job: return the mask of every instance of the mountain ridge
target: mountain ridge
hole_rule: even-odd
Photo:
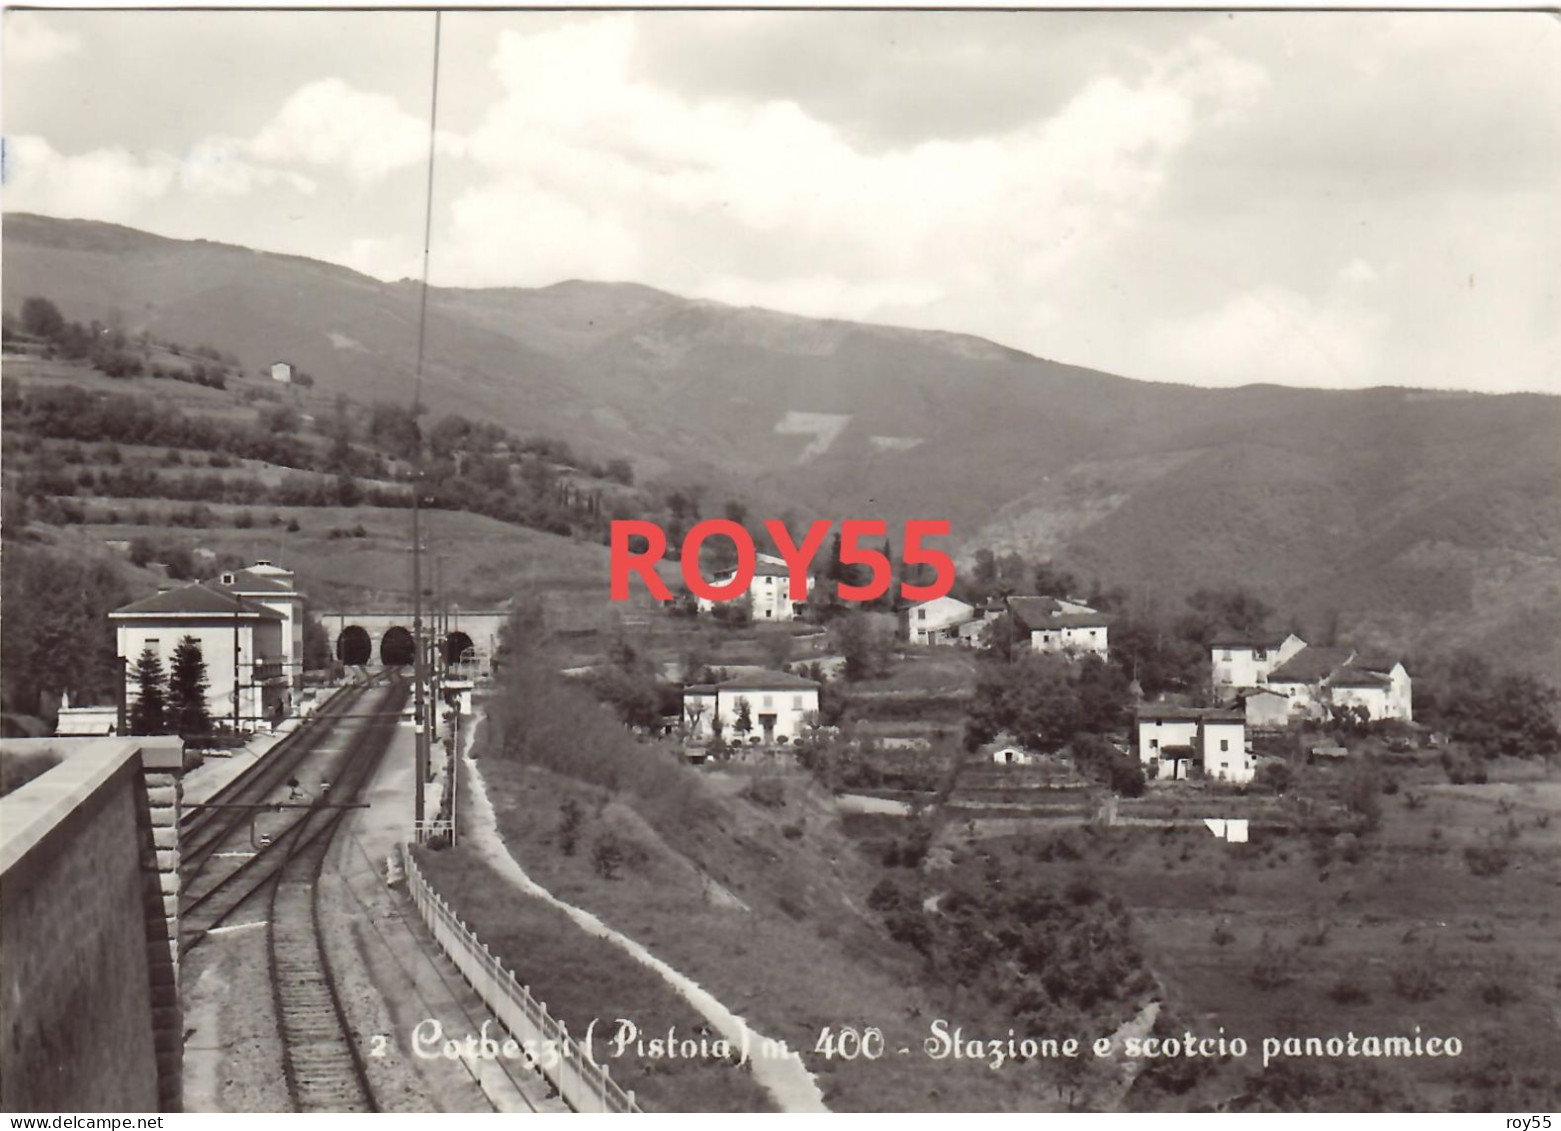
[[[1561,608],[1560,398],[1549,394],[1478,394],[1390,385],[1363,390],[1303,389],[1264,382],[1218,389],[1128,378],[1034,356],[972,335],[825,319],[688,298],[632,281],[565,280],[540,288],[429,288],[423,391],[434,416],[453,411],[560,438],[588,454],[629,457],[641,481],[692,484],[798,517],[949,518],[962,557],[983,544],[1056,559],[1081,574],[1162,600],[1204,585],[1245,584],[1278,606],[1321,619],[1338,614],[1407,647],[1472,642],[1561,670],[1561,637],[1547,611]],[[97,318],[183,341],[212,343],[240,356],[248,370],[282,357],[312,372],[319,386],[367,401],[408,397],[416,365],[418,284],[386,283],[338,265],[202,241],[180,241],[114,225],[5,214],[5,305],[14,312],[30,293],[52,297],[71,319]]]

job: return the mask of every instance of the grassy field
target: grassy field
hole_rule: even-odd
[[[576,779],[493,757],[481,760],[506,841],[531,874],[561,898],[588,908],[709,989],[760,1031],[802,1052],[832,1109],[847,1111],[979,1110],[1057,1110],[1060,1102],[1049,1078],[1034,1065],[1009,1065],[998,1072],[970,1059],[929,1059],[922,1050],[932,1019],[942,1017],[972,1033],[1003,1037],[1007,1027],[986,1001],[965,1000],[926,981],[920,956],[887,936],[865,898],[884,870],[848,837],[829,797],[802,776],[776,776],[777,786],[756,789],[751,774],[707,774],[697,781],[715,802],[699,822],[671,822]],[[887,1052],[879,1059],[833,1059],[817,1050],[822,1032],[846,1026],[880,1028]],[[606,880],[592,866],[593,844],[610,829],[624,849],[625,862],[619,875]],[[572,798],[586,815],[575,853],[561,851],[562,806]]]
[[[147,536],[157,542],[177,541],[248,559],[267,558],[295,570],[316,609],[344,603],[372,612],[375,607],[398,608],[410,601],[410,510],[391,508],[210,506],[221,524],[204,529],[170,529],[163,525],[93,524],[60,529],[61,540],[75,538],[98,542]],[[609,559],[607,547],[559,536],[465,512],[424,512],[426,584],[431,585],[432,556],[442,556],[442,579],[448,598],[471,610],[490,609],[520,594],[539,593],[564,595],[549,601],[549,623],[557,628],[607,623],[618,608],[646,613],[650,604],[642,599],[614,605],[608,601]],[[248,530],[232,526],[232,515],[249,509],[257,524]],[[331,537],[332,532],[362,526],[364,537]],[[172,503],[146,503],[148,510],[184,506]],[[296,520],[299,530],[287,531],[287,521]]]
[[[1087,862],[1133,911],[1167,994],[1168,1009],[1199,1032],[1243,1035],[1256,1046],[1261,1037],[1414,1034],[1455,1036],[1464,1043],[1460,1059],[1371,1062],[1365,1075],[1425,1110],[1512,1110],[1556,1100],[1561,1062],[1558,891],[1561,880],[1561,840],[1550,818],[1561,805],[1561,782],[1538,785],[1428,786],[1384,796],[1381,829],[1360,838],[1255,835],[1252,844],[1227,844],[1200,830],[1117,830],[1097,835]],[[1134,1095],[1142,1106],[1180,1109],[1228,1100],[1242,1091],[1257,1063],[1232,1062],[1180,1096],[1145,1088]],[[1464,850],[1494,851],[1503,863],[1486,865]]]
[[[612,1058],[605,1047],[620,1018],[633,1020],[643,1033],[662,1037],[672,1028],[682,1037],[700,1032],[703,1019],[672,990],[611,943],[585,934],[561,911],[539,899],[517,892],[480,855],[460,847],[437,852],[419,850],[418,858],[427,879],[484,942],[581,1041],[595,1022],[593,1053],[608,1066],[619,1085],[632,1091],[646,1111],[744,1112],[773,1110],[766,1092],[755,1083],[749,1072],[733,1063],[703,1058],[638,1059],[630,1055]]]

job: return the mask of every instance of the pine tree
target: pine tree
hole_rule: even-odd
[[[185,636],[179,643],[173,655],[168,684],[168,720],[174,732],[183,735],[205,734],[210,728],[211,721],[205,692],[209,685],[206,676],[206,667],[199,642],[192,636]]]
[[[130,711],[129,726],[132,734],[147,735],[164,733],[167,715],[165,678],[161,659],[153,648],[147,646],[137,660],[135,674],[138,690],[137,699]]]

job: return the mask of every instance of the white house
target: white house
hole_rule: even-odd
[[[270,376],[273,381],[285,384],[293,384],[295,369],[291,363],[284,361],[274,361],[269,366]]]
[[[1412,680],[1400,661],[1361,654],[1350,648],[1307,646],[1268,675],[1268,688],[1287,696],[1290,716],[1324,720],[1336,708],[1363,706],[1372,720],[1397,719],[1412,722]]]
[[[175,650],[186,635],[194,638],[200,646],[208,682],[206,701],[213,720],[251,730],[288,712],[291,700],[284,658],[284,616],[209,581],[167,590],[114,610],[108,616],[116,631],[118,654],[125,659],[127,708],[140,694],[134,673],[139,658],[148,647],[160,658],[165,675],[170,672]]]
[[[909,643],[923,645],[960,643],[961,627],[968,624],[980,624],[974,606],[951,596],[944,596],[909,606],[906,610],[906,633]]]
[[[1032,651],[1075,655],[1094,654],[1103,658],[1107,656],[1109,647],[1108,635],[1111,618],[1078,602],[1049,597],[1015,596],[1007,599],[1007,608],[1021,634],[1027,634]]]
[[[284,618],[282,657],[289,683],[295,693],[303,689],[303,647],[304,593],[295,588],[295,574],[262,558],[248,569],[221,574],[220,584],[240,597],[281,614]]]
[[[754,572],[747,591],[751,603],[754,622],[794,620],[804,600],[792,601],[789,592],[790,572],[783,559],[759,552],[756,556]],[[718,587],[730,584],[738,574],[734,566],[719,573],[710,579],[711,584]],[[712,612],[719,603],[701,597],[696,600],[700,612]],[[811,592],[815,579],[811,575],[807,579],[807,591]]]
[[[1207,779],[1239,783],[1250,781],[1255,774],[1255,759],[1246,749],[1244,716],[1237,711],[1158,704],[1143,704],[1138,710],[1135,721],[1140,760],[1149,776],[1165,780],[1186,779],[1193,764],[1199,765]]]
[[[1011,742],[1001,742],[982,747],[980,752],[996,765],[1028,765],[1036,760],[1036,755],[1022,745]]]
[[[1271,672],[1308,646],[1303,640],[1294,634],[1261,633],[1257,634],[1235,634],[1216,637],[1211,643],[1211,682],[1216,689],[1258,687],[1267,683]]]
[[[1401,662],[1354,657],[1350,662],[1331,673],[1327,681],[1330,704],[1336,708],[1363,707],[1372,720],[1398,719],[1407,722],[1412,721],[1412,687],[1410,677]]]
[[[820,686],[817,682],[783,672],[762,671],[735,677],[713,685],[694,685],[685,689],[683,705],[688,737],[697,741],[713,737],[718,723],[722,738],[735,744],[758,740],[766,744],[794,741],[807,733],[810,725],[817,722]],[[750,729],[745,733],[737,726],[746,706]]]
[[[1241,708],[1248,728],[1264,728],[1283,727],[1291,721],[1290,700],[1286,694],[1272,687],[1261,687],[1244,692],[1240,698]]]

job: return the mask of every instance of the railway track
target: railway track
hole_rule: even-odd
[[[334,835],[348,810],[328,807],[323,793],[267,844],[232,869],[219,864],[215,848],[235,835],[248,820],[249,809],[211,810],[230,818],[202,824],[203,855],[194,873],[195,886],[181,913],[181,949],[187,954],[243,908],[265,908],[266,945],[275,1021],[282,1048],[285,1081],[291,1105],[298,1111],[378,1111],[377,1103],[339,994],[324,939],[320,914],[319,885]],[[344,750],[330,752],[330,804],[356,802],[373,775],[395,733],[409,686],[397,679],[372,695],[367,687],[332,701],[332,710],[300,752],[286,751],[284,760],[226,795],[230,804],[250,804],[236,799],[267,794],[342,727],[350,727]]]
[[[369,688],[385,674],[381,673],[367,683],[342,688],[325,701],[317,711],[275,745],[255,764],[184,815],[180,823],[181,869],[188,877],[203,871],[212,855],[247,823],[245,811],[218,807],[248,803],[257,804],[273,798],[277,790],[296,772],[316,746],[319,738],[338,722],[352,715]]]
[[[279,829],[273,817],[269,844],[258,847],[252,843],[255,818],[262,806],[286,800],[285,783],[289,777],[303,774],[306,765],[322,779],[335,783],[335,801],[347,801],[354,785],[353,763],[363,754],[370,731],[354,708],[365,705],[368,687],[344,689],[307,724],[286,737],[259,762],[217,793],[207,805],[220,801],[223,806],[195,810],[189,823],[181,825],[183,894],[181,929],[183,950],[199,944],[206,931],[223,924],[268,878],[278,865],[281,849],[294,838],[305,838],[321,826],[316,814],[310,809],[275,810],[284,822]],[[379,716],[391,717],[405,694],[385,691],[368,701],[370,722]],[[340,750],[331,748],[347,727],[346,744]],[[388,743],[388,730],[379,736]]]
[[[292,1108],[300,1112],[375,1112],[378,1108],[359,1048],[340,999],[320,920],[320,878],[332,838],[327,834],[293,842],[270,890],[268,925],[268,957],[273,1002],[282,1044],[284,1075]],[[338,810],[326,826],[332,833],[342,817]]]

